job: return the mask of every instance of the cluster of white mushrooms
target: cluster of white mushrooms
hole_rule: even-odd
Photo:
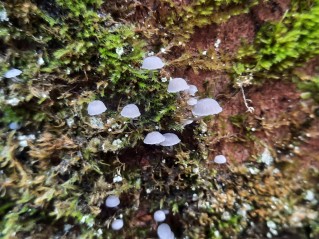
[[[157,231],[157,233],[160,239],[173,239],[175,238],[174,234],[171,229],[169,225],[166,223],[162,223],[158,226]],[[155,210],[153,217],[156,222],[161,222],[165,221],[166,217],[166,214],[164,210],[157,210],[156,212]]]
[[[109,196],[108,196],[105,202],[106,207],[111,208],[117,208],[120,203],[119,197],[115,195],[111,195]],[[122,218],[117,218],[113,220],[111,224],[111,228],[116,231],[122,229],[124,225],[124,222]]]
[[[166,218],[166,213],[169,213],[162,210],[158,210],[154,212],[153,217],[156,222],[161,224],[159,225],[157,229],[157,233],[160,239],[173,239],[175,238],[174,234],[171,230],[169,225],[165,223],[160,222],[164,222]],[[105,202],[106,207],[111,208],[116,208],[119,206],[120,202],[119,197],[114,195],[109,195],[111,196],[108,196]],[[123,228],[124,224],[123,218],[119,217],[121,218],[116,218],[112,221],[111,226],[112,230],[118,231],[119,230]]]
[[[103,113],[107,110],[107,108],[103,102],[99,100],[94,100],[88,104],[88,108],[87,109],[88,113],[90,116],[94,116],[99,115]],[[134,119],[140,116],[141,114],[138,107],[134,104],[129,104],[124,107],[123,108],[121,112],[120,111],[121,116],[132,119]]]

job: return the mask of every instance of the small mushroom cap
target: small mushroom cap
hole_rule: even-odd
[[[185,126],[193,123],[194,121],[191,119],[185,119],[181,121],[182,125]]]
[[[194,85],[189,85],[189,89],[185,91],[187,92],[185,93],[187,93],[192,96],[195,96],[196,92],[198,92],[198,88]]]
[[[182,91],[188,90],[189,88],[189,87],[186,81],[182,78],[173,78],[173,79],[169,81],[168,90],[169,93],[176,93]]]
[[[127,118],[131,118],[131,119],[139,117],[141,114],[138,107],[134,104],[129,104],[125,106],[122,110],[120,114],[122,114],[120,115]]]
[[[87,109],[89,115],[92,116],[101,114],[107,110],[106,106],[105,105],[102,101],[98,100],[93,100],[95,101],[90,102]]]
[[[148,133],[145,138],[143,142],[146,144],[152,145],[159,144],[165,141],[165,137],[159,132],[158,131],[154,131],[149,133]]]
[[[17,130],[20,129],[21,126],[20,125],[18,122],[11,122],[9,125],[9,129],[13,130]]]
[[[4,77],[7,78],[12,78],[20,75],[22,72],[21,70],[13,68],[14,69],[11,69],[4,74]]]
[[[111,227],[113,230],[118,230],[122,229],[124,225],[124,221],[121,219],[116,219],[112,222]]]
[[[177,144],[181,141],[176,134],[172,133],[166,133],[162,135],[165,137],[165,140],[159,144],[162,146],[172,146]]]
[[[192,113],[197,116],[205,116],[217,114],[221,112],[222,110],[222,109],[216,100],[210,98],[206,98],[204,99],[198,100],[197,104],[193,107]]]
[[[168,224],[164,223],[163,223],[159,225],[157,229],[157,233],[160,239],[169,239],[174,238],[174,234],[171,230],[170,226]]]
[[[218,155],[214,158],[214,162],[218,164],[225,164],[227,160],[225,156],[223,155]]]
[[[112,208],[117,207],[120,203],[119,197],[115,196],[116,195],[111,195],[107,197],[106,201],[105,205],[106,203],[106,207]]]
[[[165,212],[162,210],[157,210],[156,212],[155,210],[154,216],[154,220],[157,222],[161,222],[165,220],[166,218]]]
[[[163,62],[159,57],[155,56],[149,56],[151,57],[146,57],[143,61],[141,68],[144,69],[150,70],[154,70],[163,68],[165,64]]]
[[[190,98],[187,102],[188,105],[193,106],[197,104],[198,100],[196,98],[192,97],[193,98]]]

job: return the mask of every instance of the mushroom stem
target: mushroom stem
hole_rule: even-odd
[[[14,83],[20,83],[23,81],[17,77],[13,77],[12,79],[11,77],[11,81]]]

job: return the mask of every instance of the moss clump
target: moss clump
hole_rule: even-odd
[[[264,24],[259,31],[255,40],[254,44],[242,48],[238,53],[238,61],[240,62],[236,67],[236,73],[239,74],[243,73],[248,68],[248,72],[258,74],[266,71],[269,77],[269,72],[281,72],[288,71],[297,66],[305,62],[312,57],[319,54],[319,34],[318,30],[319,22],[319,2],[315,0],[305,4],[298,1],[293,1],[291,5],[290,10],[286,12],[281,21],[273,23]]]
[[[176,1],[166,0],[161,1],[165,6],[169,5],[168,16],[165,15],[161,21],[167,30],[166,32],[169,34],[173,34],[175,44],[178,44],[178,42],[184,42],[188,40],[194,32],[195,27],[202,27],[214,23],[218,24],[226,21],[232,16],[238,15],[249,11],[250,8],[258,3],[258,1],[251,1],[233,0],[227,1],[223,0],[217,1],[204,0],[198,1],[192,1],[186,4],[184,3],[179,3]]]
[[[185,103],[188,96],[167,94],[167,80],[169,72],[148,72],[140,69],[145,47],[149,32],[141,33],[135,26],[119,17],[125,1],[117,1],[85,0],[78,1],[68,0],[45,1],[9,0],[3,2],[3,8],[8,14],[9,21],[0,22],[1,46],[0,50],[1,74],[12,66],[24,71],[19,82],[1,78],[0,85],[2,89],[0,101],[2,118],[0,147],[1,179],[0,237],[7,238],[56,238],[136,238],[156,237],[151,213],[159,208],[169,209],[167,217],[177,237],[208,238],[235,237],[241,234],[245,235],[266,234],[267,230],[263,229],[266,220],[274,220],[279,225],[287,223],[290,212],[283,207],[288,203],[295,204],[292,197],[303,189],[285,177],[271,166],[266,168],[263,163],[252,162],[239,166],[222,166],[217,169],[208,162],[213,140],[218,143],[224,136],[217,132],[209,132],[203,119],[184,128],[180,121],[191,116],[190,107]],[[162,41],[174,38],[173,45],[180,40],[186,41],[196,28],[212,22],[218,22],[250,8],[257,1],[200,1],[180,6],[174,1],[158,1],[173,11],[166,14],[172,16],[166,26],[165,13],[158,23],[167,29],[159,34]],[[208,57],[217,58],[213,49],[207,49],[207,56],[186,51],[185,55],[171,62],[172,67],[192,66],[195,71],[218,70],[211,65],[212,61],[203,64]],[[183,142],[172,149],[143,145],[142,140],[147,133],[154,130],[163,132],[175,130]],[[119,116],[120,108],[128,103],[137,103],[142,114],[136,122]],[[98,117],[89,117],[87,113],[87,103],[95,99],[102,100],[109,109]],[[106,196],[119,195],[121,202],[120,207],[114,211],[106,208],[104,204]],[[115,233],[108,227],[115,217],[123,216],[125,225],[121,231]],[[5,125],[12,121],[20,121],[22,128],[11,132]],[[246,124],[246,117],[234,118],[230,121],[240,129]],[[137,11],[144,4],[131,0],[127,11]],[[225,61],[225,66],[218,64],[217,69],[228,70],[229,65]],[[165,32],[174,31],[171,36],[161,38]],[[18,103],[14,105],[7,103],[12,99],[18,99]],[[304,206],[310,214],[314,214],[312,207]],[[179,23],[186,35],[174,25]],[[188,27],[188,13],[191,21]],[[282,214],[275,214],[273,208]],[[223,19],[218,20],[219,12]],[[123,181],[114,181],[120,177]],[[305,225],[311,220],[305,219]]]

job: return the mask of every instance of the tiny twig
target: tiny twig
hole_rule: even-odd
[[[246,98],[243,87],[242,86],[241,84],[240,86],[241,90],[245,106],[247,108],[247,112],[253,113],[254,112],[254,108],[248,105],[248,101],[251,102],[252,102],[251,100],[247,99]]]

